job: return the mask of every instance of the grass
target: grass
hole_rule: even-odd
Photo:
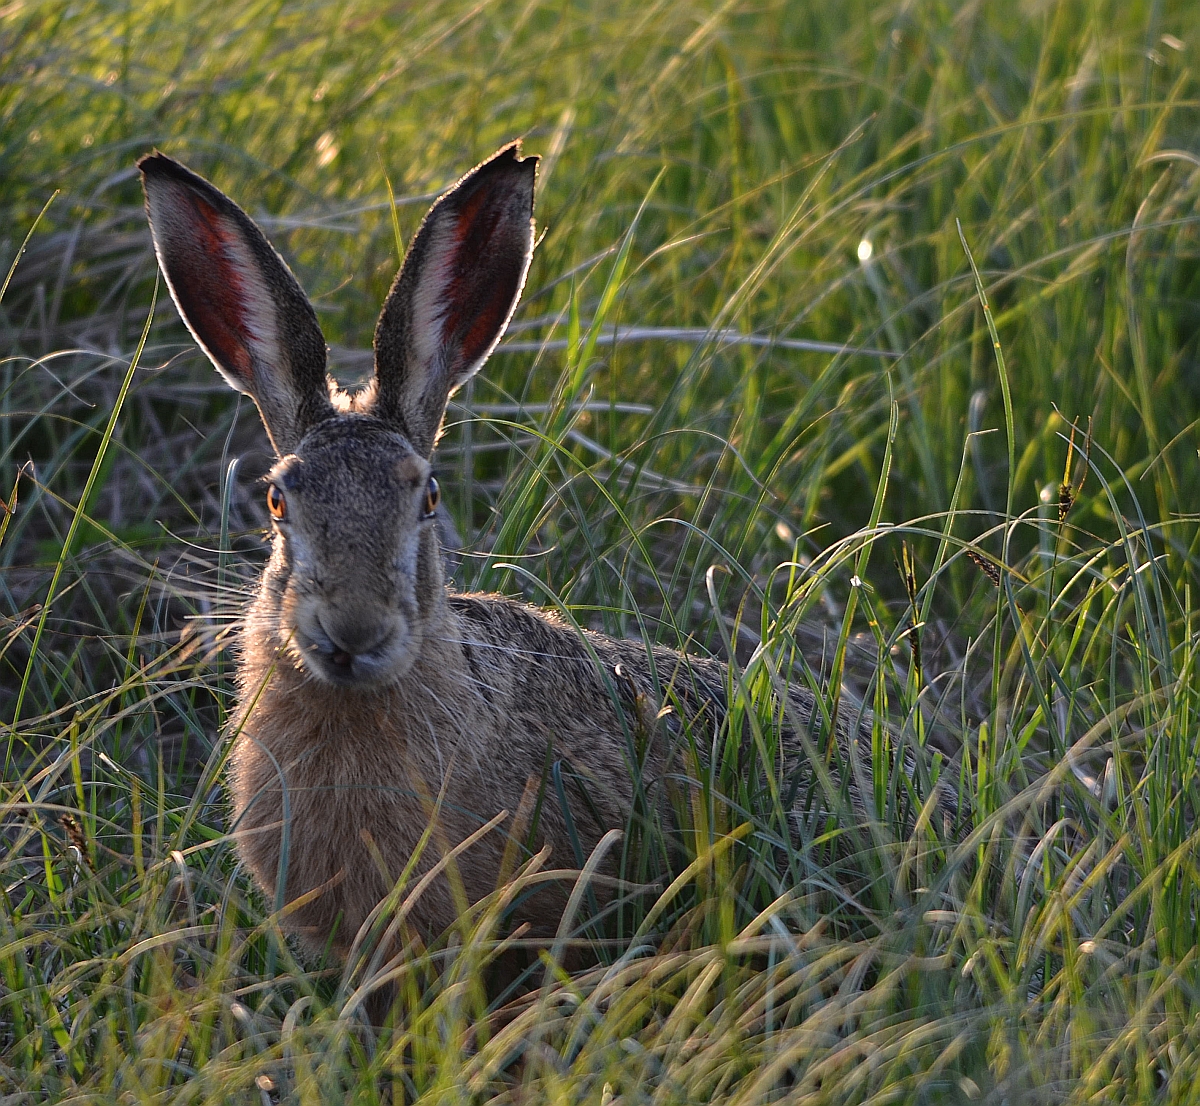
[[[6,761],[0,791],[0,1094],[15,1102],[548,1101],[599,1103],[1192,1101],[1200,1074],[1200,1015],[1196,623],[1200,284],[1199,19],[1186,2],[1068,3],[501,3],[130,3],[41,1],[0,5],[0,265],[16,264],[0,310],[0,733]],[[570,977],[548,961],[544,984],[500,1010],[483,984],[507,900],[537,873],[524,869],[445,940],[407,958],[392,1027],[376,1035],[355,1014],[372,966],[300,962],[232,855],[220,785],[231,677],[223,646],[261,554],[258,476],[269,462],[255,412],[218,381],[158,291],[133,160],[156,144],[206,174],[259,218],[314,298],[341,380],[363,377],[375,313],[431,195],[513,135],[542,157],[539,249],[510,335],[453,409],[438,472],[465,543],[458,584],[514,592],[606,630],[730,657],[734,720],[757,735],[749,757],[729,742],[678,796],[679,847],[665,854],[648,834],[620,846],[644,893],[627,904],[598,966]],[[820,689],[824,713],[873,714],[869,825],[811,816],[789,827],[787,801],[760,784],[777,748],[777,687],[792,679]],[[917,800],[933,774],[955,782],[960,824],[913,826],[903,758],[917,762]]]

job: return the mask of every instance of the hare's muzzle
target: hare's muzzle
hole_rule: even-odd
[[[374,602],[346,602],[346,595],[292,591],[281,612],[281,636],[290,640],[294,654],[308,673],[327,684],[356,685],[386,684],[405,673],[413,659],[413,623],[397,605],[378,599]]]
[[[385,683],[394,679],[407,668],[410,657],[410,632],[406,620],[397,612],[376,609],[359,613],[355,612],[309,610],[308,616],[298,619],[294,635],[303,664],[316,677],[332,683],[363,685]]]

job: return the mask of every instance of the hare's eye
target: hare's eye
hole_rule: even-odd
[[[427,519],[433,516],[440,502],[440,489],[438,483],[435,478],[431,476],[428,482],[424,504],[424,517]]]
[[[276,484],[270,484],[267,493],[267,504],[270,515],[277,520],[284,520],[286,516],[286,502],[283,493]]]

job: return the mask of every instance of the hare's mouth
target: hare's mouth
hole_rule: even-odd
[[[412,652],[407,648],[408,634],[397,627],[387,628],[365,647],[361,644],[352,650],[331,638],[318,621],[310,632],[297,625],[292,638],[296,653],[303,667],[314,676],[327,683],[344,686],[384,685],[397,679],[407,667]]]

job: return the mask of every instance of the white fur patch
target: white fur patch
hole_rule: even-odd
[[[225,244],[225,252],[230,263],[244,275],[243,300],[243,323],[249,334],[252,359],[267,370],[263,383],[275,384],[275,373],[281,370],[282,354],[277,326],[277,314],[271,292],[251,251],[240,238],[230,220],[221,219],[234,234]],[[256,372],[256,385],[260,378]]]
[[[451,222],[443,218],[437,221],[427,247],[426,261],[413,296],[413,349],[417,362],[426,373],[433,364],[444,346],[444,324],[450,309],[448,297],[454,253],[454,228]]]

